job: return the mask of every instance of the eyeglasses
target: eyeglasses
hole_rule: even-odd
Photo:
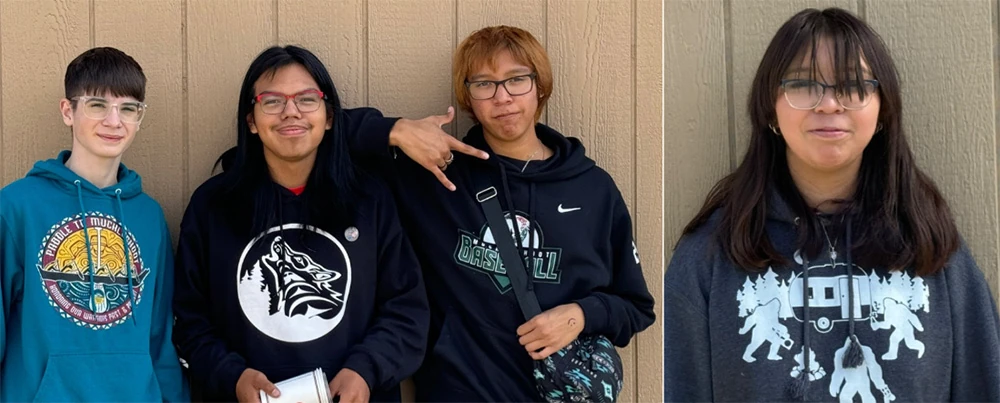
[[[69,99],[74,102],[83,101],[83,111],[85,116],[91,119],[100,120],[106,119],[112,109],[117,109],[119,118],[122,122],[133,123],[138,123],[142,120],[145,111],[148,107],[145,103],[134,101],[128,101],[115,104],[101,97],[83,96],[78,96]]]
[[[785,98],[792,108],[802,110],[814,109],[820,105],[827,89],[834,89],[837,100],[842,107],[849,110],[857,110],[865,108],[874,96],[879,83],[877,80],[849,81],[841,85],[839,90],[837,85],[829,85],[811,80],[787,79],[781,81],[781,87],[784,91]]]
[[[262,111],[266,114],[280,114],[285,110],[288,100],[292,100],[299,112],[307,113],[317,111],[323,103],[326,97],[320,90],[307,90],[296,94],[289,95],[273,92],[265,92],[260,94],[253,98],[252,103],[259,104]]]
[[[486,100],[494,98],[500,85],[503,85],[508,94],[512,96],[524,95],[532,90],[534,81],[537,75],[535,72],[529,74],[516,76],[508,78],[504,80],[493,81],[489,80],[467,81],[465,83],[469,91],[471,97],[475,100]]]

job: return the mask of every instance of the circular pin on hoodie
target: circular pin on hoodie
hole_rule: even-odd
[[[350,242],[353,242],[357,240],[359,236],[359,232],[357,228],[353,226],[351,226],[346,229],[344,233],[345,239]]]

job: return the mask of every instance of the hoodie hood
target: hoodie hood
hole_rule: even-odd
[[[68,168],[65,164],[72,153],[68,150],[64,150],[55,158],[38,161],[29,172],[27,176],[44,178],[52,182],[56,188],[75,195],[78,191],[76,181],[80,181],[80,192],[85,196],[115,198],[120,188],[120,198],[129,199],[139,196],[142,192],[141,177],[134,171],[129,169],[123,164],[119,164],[117,175],[118,183],[103,189],[97,187]]]
[[[550,158],[537,162],[543,166],[539,169],[534,169],[527,172],[521,172],[521,167],[516,166],[511,162],[503,158],[499,158],[486,141],[482,125],[475,125],[467,133],[464,142],[490,154],[491,158],[480,162],[498,168],[503,167],[507,175],[533,182],[549,182],[565,180],[579,175],[596,166],[595,162],[585,155],[585,148],[578,138],[567,138],[555,130],[539,122],[535,126],[536,134],[543,144],[553,150],[553,154]]]
[[[796,224],[798,218],[797,214],[793,211],[788,203],[778,190],[776,184],[772,181],[766,196],[767,218],[774,221],[792,224]]]

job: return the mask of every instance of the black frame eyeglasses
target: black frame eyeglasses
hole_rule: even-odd
[[[471,98],[475,100],[486,100],[493,99],[501,85],[504,87],[506,92],[511,96],[519,96],[529,93],[534,87],[534,82],[538,73],[532,73],[514,76],[503,80],[488,80],[464,81]],[[516,80],[525,80],[524,88],[520,87],[521,81]],[[485,93],[490,93],[490,96],[486,97]],[[511,88],[512,81],[515,86]],[[492,92],[488,91],[492,86]]]

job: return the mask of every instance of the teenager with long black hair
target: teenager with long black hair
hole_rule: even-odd
[[[224,172],[208,180],[194,192],[182,222],[178,252],[175,341],[181,357],[189,364],[195,389],[208,400],[256,402],[260,391],[278,397],[274,383],[321,367],[330,378],[330,395],[344,402],[399,401],[399,382],[416,371],[424,355],[429,314],[420,267],[399,222],[391,193],[377,179],[356,170],[347,149],[346,131],[357,130],[342,107],[334,83],[320,60],[306,49],[289,46],[268,48],[252,62],[246,74],[238,102],[237,146],[224,162]]]
[[[699,213],[684,230],[665,276],[665,396],[667,401],[854,401],[1000,401],[1000,324],[988,286],[958,232],[944,197],[928,176],[917,167],[903,131],[901,84],[887,47],[869,25],[843,9],[805,10],[790,18],[775,34],[758,68],[749,99],[751,141],[739,168],[716,184]]]

